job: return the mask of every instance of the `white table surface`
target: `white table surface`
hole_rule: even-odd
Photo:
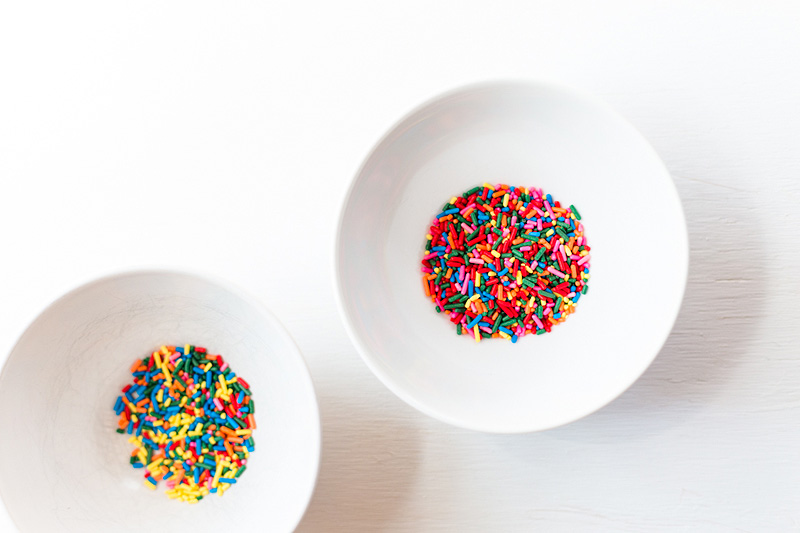
[[[224,277],[261,298],[287,326],[307,358],[318,389],[325,446],[317,490],[299,532],[449,531],[800,531],[800,278],[797,265],[800,258],[800,13],[795,2],[413,2],[107,2],[4,2],[0,11],[0,354],[6,355],[21,332],[49,302],[80,283],[106,273],[146,266],[188,268]],[[330,270],[335,219],[347,185],[371,146],[403,113],[439,92],[480,79],[551,78],[600,95],[637,126],[654,145],[673,174],[685,208],[690,233],[691,265],[685,301],[674,331],[654,364],[626,394],[596,414],[561,429],[521,436],[491,436],[453,428],[418,413],[388,392],[361,362],[336,313]],[[0,531],[14,527],[0,514]]]

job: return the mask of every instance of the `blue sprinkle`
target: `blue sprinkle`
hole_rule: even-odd
[[[477,324],[480,322],[484,315],[483,314],[479,314],[468,324],[467,328],[471,329],[472,328]]]
[[[501,326],[500,325],[499,330],[509,335],[514,335],[513,331],[505,327]]]
[[[128,425],[127,429],[127,433],[130,434],[134,433],[133,432],[134,424],[135,423],[131,420]]]
[[[170,471],[161,479],[166,480],[167,480],[174,475],[172,471]]]
[[[228,478],[219,478],[219,480],[217,480],[221,483],[234,484],[238,481],[236,479]]]
[[[143,468],[144,466],[142,463],[136,462],[132,464],[133,468],[138,469]]]
[[[512,343],[516,343],[518,339],[518,336],[517,335],[513,335],[511,339],[512,341]]]

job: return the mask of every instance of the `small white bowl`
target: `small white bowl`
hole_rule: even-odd
[[[335,277],[340,308],[350,335],[367,365],[390,390],[424,413],[454,425],[487,432],[512,433],[548,429],[574,421],[602,407],[626,390],[652,362],[669,334],[680,307],[688,270],[687,232],[681,205],[668,171],[650,145],[629,123],[597,99],[548,83],[487,83],[454,91],[427,102],[396,124],[371,152],[352,183],[342,209],[335,248]],[[542,188],[565,205],[575,204],[582,216],[592,256],[589,290],[570,317],[548,334],[522,337],[515,345],[501,338],[479,342],[458,335],[444,314],[437,314],[422,288],[420,263],[430,222],[450,198],[485,182]]]
[[[278,321],[258,303],[216,282],[188,274],[155,271],[122,274],[100,279],[70,292],[48,307],[25,331],[11,353],[0,376],[0,484],[0,493],[16,525],[23,531],[137,532],[148,531],[292,531],[303,515],[314,489],[319,465],[321,435],[318,409],[312,381],[298,348]],[[189,344],[199,345],[223,356],[233,370],[249,382],[257,405],[255,438],[256,448],[239,483],[221,497],[211,494],[195,505],[169,500],[163,493],[163,482],[155,492],[143,486],[142,470],[134,470],[127,461],[133,448],[126,435],[116,434],[117,419],[112,408],[121,388],[131,381],[130,365],[164,344]]]

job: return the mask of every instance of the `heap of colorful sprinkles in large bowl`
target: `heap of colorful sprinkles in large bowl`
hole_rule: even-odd
[[[130,434],[129,441],[134,447],[129,460],[133,468],[143,469],[144,484],[153,490],[162,479],[167,487],[166,494],[169,498],[195,504],[209,494],[222,494],[237,482],[246,469],[247,462],[255,445],[252,434],[256,426],[254,416],[255,406],[249,384],[234,373],[220,355],[210,355],[204,347],[186,346],[163,346],[142,360],[138,360],[130,367],[134,382],[125,386],[114,407],[119,419],[117,432]]]
[[[496,186],[485,183],[449,200],[431,224],[422,261],[423,287],[438,312],[447,314],[459,334],[471,335],[476,340],[501,337],[516,342],[522,335],[546,333],[574,312],[579,299],[587,292],[590,275],[590,248],[586,241],[581,215],[573,205],[566,207],[541,190],[500,184]]]

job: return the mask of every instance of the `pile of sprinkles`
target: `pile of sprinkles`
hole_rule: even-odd
[[[116,401],[114,411],[120,417],[117,432],[130,434],[129,442],[135,446],[130,458],[133,468],[144,469],[144,484],[153,490],[162,479],[168,489],[164,492],[169,498],[194,504],[210,493],[223,494],[244,473],[250,453],[255,449],[252,432],[256,427],[254,416],[255,409],[248,383],[232,371],[220,355],[210,355],[204,347],[184,346],[163,346],[143,360],[137,360],[131,367],[134,382],[125,386]]]
[[[574,206],[564,207],[540,189],[529,189],[501,184],[496,186],[484,183],[447,202],[431,224],[422,264],[424,293],[435,303],[436,312],[448,314],[459,335],[465,332],[476,339],[500,337],[516,342],[519,337],[530,333],[543,334],[574,312],[576,303],[588,289],[590,252],[580,214]]]

